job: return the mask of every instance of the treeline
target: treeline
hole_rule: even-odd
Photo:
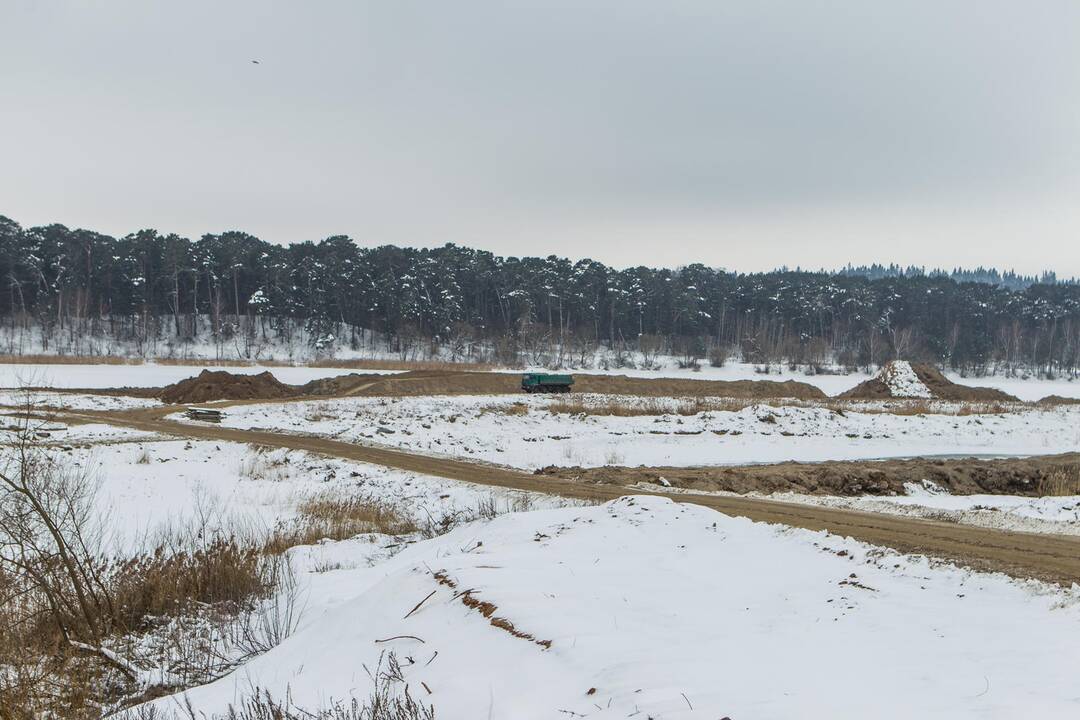
[[[939,268],[929,269],[924,266],[910,266],[904,267],[897,264],[883,265],[879,264],[856,266],[849,264],[836,273],[843,275],[864,277],[872,279],[927,276],[937,278],[949,278],[958,282],[977,282],[998,285],[1014,290],[1023,290],[1034,284],[1056,284],[1060,283],[1077,284],[1078,279],[1059,280],[1054,271],[1045,271],[1038,276],[1019,274],[1011,270],[1002,272],[994,268],[987,268],[980,266],[974,269],[956,268],[947,271]]]
[[[717,364],[735,353],[748,362],[869,365],[897,357],[930,361],[969,372],[1027,369],[1049,374],[1076,373],[1080,359],[1080,285],[1035,283],[1018,290],[982,282],[962,282],[937,274],[907,273],[873,279],[858,274],[788,271],[737,275],[696,264],[674,269],[638,267],[618,270],[591,260],[502,256],[452,245],[431,249],[361,247],[344,235],[279,247],[242,232],[203,235],[198,241],[146,229],[121,238],[55,225],[27,228],[0,216],[0,304],[6,353],[78,352],[96,337],[110,337],[143,354],[181,354],[193,344],[212,344],[223,357],[260,358],[272,348],[300,344],[327,355],[343,348],[395,353],[406,359],[428,357],[569,365],[589,364],[601,355],[607,363],[652,363],[659,354],[672,353],[689,365],[707,359]]]

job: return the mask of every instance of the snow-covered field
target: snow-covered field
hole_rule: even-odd
[[[518,513],[462,527],[372,566],[303,574],[304,613],[297,631],[280,645],[214,683],[185,693],[197,713],[222,713],[258,688],[309,710],[368,695],[381,654],[394,652],[412,696],[435,706],[437,717],[513,719],[572,717],[609,718],[1065,718],[1077,715],[1076,667],[1080,666],[1080,595],[900,556],[837,537],[758,524],[660,498],[630,497],[601,506]],[[343,548],[351,555],[369,553],[378,545],[354,543]],[[175,697],[155,701],[164,711],[181,709]],[[491,603],[490,619],[465,601]],[[303,567],[308,549],[292,551]]]
[[[1008,495],[953,495],[927,481],[921,486],[909,482],[906,495],[845,497],[804,495],[795,493],[775,493],[764,497],[775,500],[925,518],[1012,531],[1073,535],[1080,535],[1080,496],[1031,497]]]
[[[256,373],[268,370],[284,383],[297,384],[351,372],[388,373],[397,371],[359,370],[348,368],[289,366],[208,366],[195,361],[186,365],[160,365],[151,363],[130,365],[88,364],[0,364],[0,388],[13,388],[27,385],[43,387],[74,388],[151,387],[164,386],[197,374],[204,368],[227,370],[234,373]],[[871,376],[860,372],[845,374],[836,367],[828,374],[807,374],[804,369],[791,370],[785,365],[760,365],[732,362],[718,369],[704,364],[698,371],[678,368],[673,359],[664,357],[660,368],[652,370],[625,368],[590,368],[579,372],[649,378],[679,378],[709,380],[794,380],[817,386],[830,396],[850,389]],[[1051,395],[1080,398],[1080,380],[1059,379],[1055,380],[1012,378],[999,375],[964,378],[948,371],[947,378],[960,384],[998,388],[1029,402]],[[518,369],[506,369],[506,373],[520,373]],[[529,368],[530,371],[541,371],[545,368]]]
[[[114,411],[153,407],[161,405],[158,399],[74,393],[39,391],[6,390],[0,389],[0,406],[23,408],[28,405],[70,410],[99,410]]]
[[[737,411],[710,411],[688,416],[675,415],[615,416],[552,414],[546,408],[558,398],[513,395],[415,398],[350,398],[278,405],[251,405],[229,408],[225,426],[299,432],[356,442],[382,444],[425,453],[468,458],[528,469],[553,465],[590,467],[608,465],[691,466],[770,462],[892,458],[925,455],[995,456],[1048,454],[1080,450],[1080,406],[985,415],[897,415],[879,412],[838,412],[816,407],[754,405]],[[604,403],[606,398],[578,395],[578,401]],[[639,403],[656,403],[654,399],[638,399]]]
[[[235,443],[173,440],[160,440],[130,431],[124,442],[54,451],[66,455],[72,466],[97,487],[97,507],[107,520],[110,535],[118,548],[128,548],[165,531],[196,523],[211,529],[267,530],[280,520],[294,517],[297,504],[306,497],[328,491],[342,497],[358,497],[392,504],[397,510],[419,522],[477,508],[478,502],[494,500],[499,509],[511,508],[525,493],[488,488],[297,451],[259,449]],[[561,499],[530,495],[528,505],[538,507],[557,507],[566,504]]]
[[[204,369],[223,370],[236,374],[254,374],[269,371],[280,381],[287,384],[302,384],[314,380],[355,372],[374,374],[389,374],[396,371],[364,370],[324,367],[286,366],[217,366],[196,364],[186,365],[161,365],[149,363],[126,365],[100,364],[0,364],[0,388],[41,387],[90,389],[95,388],[142,387],[161,387],[197,375]]]

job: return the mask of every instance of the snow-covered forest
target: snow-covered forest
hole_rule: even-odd
[[[1080,366],[1080,286],[988,271],[870,273],[849,267],[837,273],[794,271],[743,274],[692,264],[675,269],[637,267],[618,269],[594,261],[547,257],[506,257],[450,244],[437,248],[365,247],[344,236],[277,246],[242,232],[207,234],[196,240],[146,229],[118,238],[56,224],[26,228],[0,215],[0,318],[0,353],[297,360],[345,355],[560,366],[649,364],[661,355],[672,355],[691,366],[737,356],[748,362],[869,366],[897,357],[929,361],[966,372],[1005,371],[1074,376]],[[959,281],[966,277],[1006,278],[1004,283]]]

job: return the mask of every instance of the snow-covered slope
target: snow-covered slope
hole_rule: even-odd
[[[836,537],[755,523],[661,498],[631,497],[594,507],[516,513],[458,529],[373,566],[304,575],[305,616],[293,637],[224,678],[186,693],[197,713],[220,713],[258,688],[310,710],[370,693],[369,675],[385,651],[396,653],[411,695],[433,705],[439,718],[723,718],[1072,718],[1080,708],[1075,670],[1080,664],[1080,588],[1070,593],[904,557]],[[363,556],[375,543],[345,543],[338,550]],[[304,553],[332,550],[334,546],[294,550],[298,566],[310,566]],[[156,701],[161,709],[179,708],[174,697]]]

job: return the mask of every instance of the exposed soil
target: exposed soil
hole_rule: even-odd
[[[282,383],[267,370],[257,375],[235,374],[225,371],[217,371],[203,370],[199,375],[168,386],[161,390],[159,396],[163,402],[174,404],[193,404],[225,399],[237,400],[250,399],[278,399],[297,395],[301,392],[299,388]]]
[[[906,553],[924,554],[957,562],[979,570],[1002,571],[1015,577],[1032,578],[1067,584],[1080,581],[1080,538],[1008,532],[931,520],[788,503],[757,498],[681,493],[668,496],[675,501],[699,504],[730,515],[813,530],[823,530]],[[156,409],[119,412],[96,411],[59,413],[66,421],[82,420],[107,423],[176,436],[247,443],[307,451],[483,485],[547,493],[587,501],[607,501],[630,493],[648,494],[639,488],[627,489],[624,484],[584,482],[553,475],[537,475],[494,466],[301,435],[234,429],[213,425],[182,424],[159,419]],[[620,469],[622,483],[636,483],[635,470]],[[1061,456],[1044,461],[1059,464],[1078,461],[1075,456]],[[1011,461],[985,461],[996,464]],[[677,471],[672,471],[672,485]]]
[[[933,399],[953,401],[996,402],[1019,402],[1018,398],[995,388],[973,387],[958,384],[951,381],[935,367],[929,364],[911,363],[912,368],[919,379],[930,391]],[[846,399],[871,400],[889,399],[893,398],[890,388],[881,378],[880,374],[837,396]]]
[[[520,375],[511,373],[422,370],[390,375],[380,374],[349,374],[313,381],[301,386],[289,386],[281,383],[268,372],[253,376],[204,370],[200,375],[150,393],[168,403],[195,403],[216,400],[270,400],[292,397],[478,395],[519,393]],[[711,381],[707,380],[650,378],[580,374],[575,376],[575,392],[656,397],[685,396],[760,399],[791,398],[807,400],[826,399],[825,393],[809,384],[792,381]]]
[[[596,483],[628,485],[644,483],[662,486],[661,477],[673,487],[685,490],[770,493],[783,492],[817,495],[897,495],[905,493],[904,484],[930,480],[956,495],[983,494],[1038,495],[1040,484],[1057,471],[1074,472],[1080,465],[1080,454],[985,460],[973,459],[917,459],[870,461],[836,461],[816,463],[789,462],[774,464],[714,467],[614,467],[584,468],[548,467],[536,472],[543,475]]]
[[[1051,395],[1043,398],[1037,402],[1038,405],[1049,406],[1061,406],[1076,405],[1080,404],[1080,398],[1065,397],[1057,395]]]
[[[503,394],[520,392],[521,377],[515,373],[415,371],[395,375],[373,376],[349,375],[309,384],[305,389],[307,393],[334,395],[414,396],[458,394]],[[824,399],[828,396],[814,385],[792,381],[721,381],[656,378],[635,378],[623,376],[574,374],[573,392],[656,397],[685,396],[707,397]]]

